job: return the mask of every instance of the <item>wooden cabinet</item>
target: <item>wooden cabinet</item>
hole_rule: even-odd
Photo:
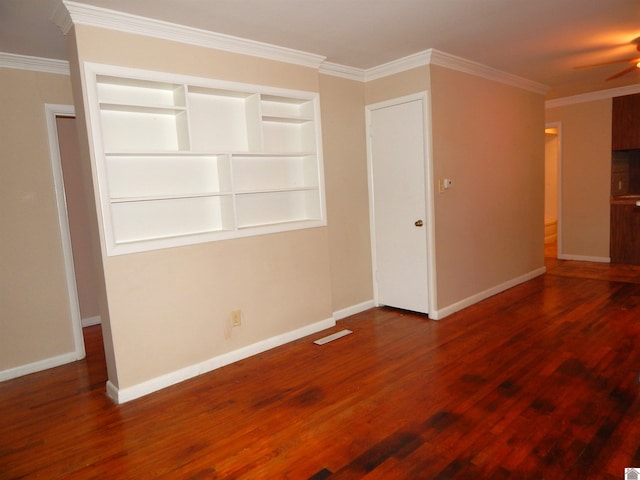
[[[611,203],[611,229],[610,252],[612,263],[640,264],[640,206],[636,206],[636,202],[640,200],[640,195],[638,196],[619,197]]]
[[[326,225],[325,215],[318,93],[285,90],[93,64],[86,64],[86,73],[90,120],[105,236],[109,255]]]
[[[612,98],[612,161],[610,235],[610,254],[612,263],[619,263],[640,264],[640,207],[635,205],[640,199],[640,94]]]
[[[612,150],[617,150],[640,149],[640,94],[636,94],[612,98]]]

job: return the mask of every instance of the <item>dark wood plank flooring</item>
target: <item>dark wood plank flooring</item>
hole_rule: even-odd
[[[548,260],[549,273],[484,301],[436,323],[425,316],[387,308],[376,308],[341,321],[335,329],[306,338],[117,407],[104,394],[106,374],[99,326],[85,329],[88,357],[83,361],[0,383],[0,479],[34,478],[63,479],[227,479],[452,479],[622,479],[625,467],[640,466],[640,268]],[[348,327],[355,333],[319,347],[312,340]]]

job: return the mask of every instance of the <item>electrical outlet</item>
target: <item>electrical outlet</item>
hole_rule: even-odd
[[[235,310],[231,312],[231,325],[232,327],[236,327],[241,326],[242,322],[242,311],[240,310]]]

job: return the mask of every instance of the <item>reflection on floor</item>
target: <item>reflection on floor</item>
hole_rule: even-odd
[[[561,260],[557,259],[557,249],[555,244],[545,244],[545,264],[548,274],[576,278],[583,278],[632,283],[640,283],[640,265],[615,264],[600,262],[592,262]]]

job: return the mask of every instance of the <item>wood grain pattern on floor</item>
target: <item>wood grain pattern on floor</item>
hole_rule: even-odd
[[[99,325],[85,329],[88,359],[0,384],[0,479],[34,478],[63,479],[215,479],[453,479],[621,479],[625,467],[640,466],[640,269],[548,260],[548,273],[436,322],[426,316],[388,308],[375,308],[341,321],[332,329],[239,362],[117,407],[105,395],[106,372]],[[354,333],[320,347],[312,341],[348,327]]]

